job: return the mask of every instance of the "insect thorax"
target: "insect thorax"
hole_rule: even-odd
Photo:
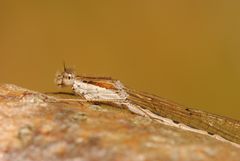
[[[84,82],[80,80],[75,80],[73,84],[73,89],[76,94],[81,95],[86,99],[89,100],[107,100],[105,101],[114,100],[126,100],[127,96],[128,96],[127,94],[122,88],[119,84],[121,82],[116,82],[116,88],[115,90],[111,89],[107,89],[102,87],[87,83]]]

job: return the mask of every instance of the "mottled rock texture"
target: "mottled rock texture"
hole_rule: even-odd
[[[180,160],[189,161],[213,160],[226,161],[240,161],[240,149],[228,143],[225,143],[207,136],[167,126],[151,120],[131,113],[125,109],[104,105],[58,100],[56,96],[51,96],[28,90],[9,84],[2,84],[0,87],[0,161],[97,161],[101,160],[106,161],[155,161],[159,160],[166,161],[176,161]],[[64,95],[61,98],[70,96]]]

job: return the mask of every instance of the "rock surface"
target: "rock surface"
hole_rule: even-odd
[[[0,89],[0,161],[96,161],[100,160],[109,161],[148,161],[159,160],[170,161],[187,160],[191,161],[212,160],[217,160],[240,161],[240,149],[228,143],[225,143],[207,136],[167,126],[137,115],[131,113],[125,109],[118,108],[105,105],[96,105],[88,103],[59,100],[56,96],[51,96],[28,90],[9,84],[1,84]]]

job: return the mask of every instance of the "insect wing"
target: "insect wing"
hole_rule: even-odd
[[[190,127],[206,131],[211,135],[216,134],[230,141],[240,144],[240,121],[210,113],[194,109],[188,108],[168,100],[157,96],[129,89],[125,89],[129,96],[128,99],[131,103],[135,104],[145,109],[147,109],[156,114],[163,117],[168,118],[172,120],[176,123],[182,123]]]

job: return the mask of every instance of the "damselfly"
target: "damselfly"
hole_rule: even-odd
[[[224,141],[229,141],[238,145],[240,144],[240,121],[195,109],[189,108],[178,104],[163,98],[150,94],[133,90],[124,86],[119,80],[113,79],[110,77],[89,77],[76,75],[73,70],[64,66],[64,71],[58,74],[57,75],[55,81],[57,85],[61,87],[68,86],[72,87],[74,94],[81,96],[85,100],[91,102],[95,102],[125,107],[134,113],[139,115],[146,116],[165,124],[200,133],[205,134]]]

